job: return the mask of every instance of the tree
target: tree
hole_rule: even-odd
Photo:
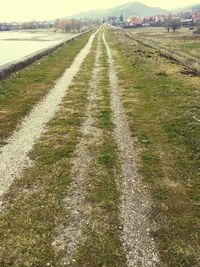
[[[124,20],[122,13],[120,17],[120,22],[123,22]]]
[[[171,16],[166,20],[165,20],[163,25],[167,30],[169,32],[171,28],[175,33],[176,29],[178,29],[181,27],[181,23],[180,19],[176,18],[172,18]]]
[[[65,33],[70,32],[71,32],[71,26],[72,28],[71,23],[71,21],[67,19],[65,20],[63,20],[63,30]]]
[[[55,21],[55,25],[56,29],[60,29],[61,30],[65,33],[70,32],[77,33],[75,32],[80,32],[81,30],[85,30],[101,24],[101,21],[99,20],[86,19],[82,20],[74,18],[70,19],[58,19]]]
[[[83,22],[81,20],[77,19],[75,19],[75,28],[79,33],[81,28],[83,24]]]
[[[171,27],[174,32],[177,30],[175,29],[179,29],[181,26],[181,24],[180,19],[172,19],[171,23]]]
[[[168,19],[164,21],[164,27],[168,30],[166,31],[170,32],[171,25],[171,21],[172,20]]]

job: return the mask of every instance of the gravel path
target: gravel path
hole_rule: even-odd
[[[42,101],[40,101],[30,113],[29,115],[24,118],[21,125],[7,141],[7,145],[3,146],[0,150],[0,198],[8,190],[14,179],[19,177],[29,161],[28,154],[32,148],[35,143],[37,142],[45,128],[45,126],[54,115],[62,101],[73,79],[78,72],[81,65],[88,54],[89,54],[94,38],[98,31],[96,33],[92,34],[87,44],[79,53],[76,57],[70,68],[66,69],[65,73],[63,75],[57,82],[55,86]]]
[[[81,131],[83,135],[81,140],[76,149],[75,157],[73,161],[73,167],[72,172],[73,181],[66,199],[64,200],[64,204],[70,215],[69,220],[69,224],[66,226],[60,226],[57,230],[58,234],[53,243],[53,246],[59,251],[63,251],[63,257],[60,263],[66,266],[70,266],[73,261],[73,257],[78,247],[78,245],[84,241],[83,230],[85,226],[89,224],[90,220],[90,207],[85,201],[85,197],[87,189],[87,180],[88,174],[92,160],[92,156],[89,148],[93,145],[99,140],[101,131],[93,126],[94,122],[94,119],[92,115],[92,110],[94,110],[96,105],[96,92],[98,81],[99,71],[100,44],[100,39],[101,35],[99,35],[99,40],[96,57],[95,64],[89,88],[88,95],[88,103],[85,120],[81,128]]]
[[[157,266],[158,262],[159,262],[156,247],[154,241],[150,236],[149,232],[151,228],[149,217],[151,202],[149,195],[142,182],[140,177],[137,172],[137,161],[138,157],[133,145],[131,134],[127,121],[120,95],[117,74],[114,66],[114,62],[110,48],[105,38],[105,34],[103,34],[103,40],[106,47],[110,67],[109,78],[110,76],[111,94],[111,106],[113,113],[113,121],[115,125],[115,137],[117,144],[122,167],[122,183],[120,184],[121,196],[121,218],[123,225],[122,241],[126,252],[128,266],[133,267],[140,266],[144,267]]]

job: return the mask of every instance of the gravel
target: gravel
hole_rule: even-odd
[[[122,177],[119,185],[121,193],[121,220],[123,225],[122,236],[122,240],[127,257],[127,264],[131,267],[141,266],[143,267],[158,266],[159,262],[159,259],[156,246],[154,240],[150,235],[151,223],[149,216],[151,212],[151,200],[148,192],[142,182],[142,180],[137,171],[138,156],[136,150],[133,145],[133,141],[131,137],[131,132],[128,125],[124,108],[121,99],[117,75],[115,68],[111,50],[105,38],[105,34],[103,34],[103,40],[106,47],[110,68],[110,73],[109,73],[111,89],[111,106],[113,113],[113,120],[115,127],[115,137],[118,148],[122,169]]]
[[[83,135],[76,149],[75,156],[73,160],[73,167],[71,173],[73,180],[66,198],[64,201],[64,205],[66,209],[69,213],[69,223],[65,226],[59,226],[57,230],[56,229],[57,235],[53,243],[55,250],[62,251],[63,257],[61,260],[61,264],[65,264],[65,266],[71,266],[75,252],[76,252],[79,244],[84,242],[84,238],[83,231],[85,226],[89,224],[90,220],[90,213],[91,209],[89,205],[86,203],[85,198],[87,187],[86,183],[90,168],[92,160],[92,156],[89,148],[96,143],[99,139],[100,131],[94,127],[93,128],[94,120],[92,114],[92,110],[95,109],[96,93],[97,86],[98,82],[99,71],[100,43],[100,38],[96,56],[95,65],[90,83],[88,94],[88,104],[85,119],[81,129]]]
[[[55,86],[33,109],[28,116],[24,118],[21,124],[7,141],[7,144],[0,149],[0,198],[8,190],[14,179],[19,178],[23,170],[27,165],[30,161],[28,155],[32,148],[35,143],[37,142],[45,128],[45,125],[52,119],[59,107],[61,103],[63,98],[66,94],[68,89],[79,69],[84,60],[89,53],[95,36],[97,32],[92,34],[88,42],[84,48],[79,52],[71,66],[67,69],[63,75],[57,82]]]

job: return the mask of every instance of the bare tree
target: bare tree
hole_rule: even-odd
[[[85,30],[93,27],[102,23],[98,20],[84,19],[84,20],[72,18],[73,19],[58,19],[55,21],[55,25],[56,29],[60,29],[65,33],[70,32],[77,33],[75,32],[80,32],[81,30]]]
[[[166,31],[170,32],[171,24],[171,20],[169,19],[164,21],[164,27],[168,30]]]
[[[172,19],[171,23],[171,27],[174,32],[181,27],[181,24],[180,19]]]

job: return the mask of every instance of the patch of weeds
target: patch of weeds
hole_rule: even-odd
[[[147,145],[151,144],[151,139],[150,141],[149,137],[146,136],[148,135],[142,134],[141,134],[138,139],[141,144]]]
[[[102,148],[100,152],[99,159],[100,164],[101,164],[108,168],[113,168],[113,167],[116,162],[116,156],[114,152],[113,154],[114,147],[113,149],[113,144],[109,142],[111,140],[105,140],[103,144],[102,143]]]

